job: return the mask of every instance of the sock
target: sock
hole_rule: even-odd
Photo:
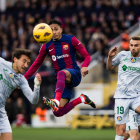
[[[59,107],[59,110],[57,111],[53,111],[53,113],[56,117],[60,117],[66,114],[74,108],[74,104],[71,102],[69,103],[68,103],[63,107]]]
[[[81,98],[81,97],[84,98],[81,96],[77,98],[70,102],[73,103],[74,107],[79,104],[83,102]]]
[[[59,106],[60,103],[61,102],[56,99],[54,99],[58,106]]]
[[[57,74],[57,80],[56,87],[56,91],[54,92],[56,92],[55,96],[55,100],[59,106],[59,104],[60,100],[65,87],[65,85],[66,73],[63,71],[59,71]]]
[[[115,140],[123,140],[124,138],[124,136],[122,136],[116,135],[115,138]]]
[[[81,98],[82,97],[79,97],[77,98],[72,101],[68,103],[63,107],[59,107],[59,110],[57,111],[53,111],[53,113],[56,117],[60,117],[66,114],[70,111],[77,105],[81,103],[82,103]]]
[[[82,103],[86,102],[85,101],[85,100],[83,96],[80,96]]]

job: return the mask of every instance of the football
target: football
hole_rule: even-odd
[[[36,41],[40,43],[46,43],[50,41],[52,37],[53,34],[51,29],[49,25],[45,23],[40,23],[36,25],[33,30],[33,36]]]

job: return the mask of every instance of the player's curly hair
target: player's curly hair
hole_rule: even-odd
[[[48,25],[57,24],[62,28],[62,22],[58,20],[54,19],[52,20],[48,23]]]
[[[129,40],[140,40],[140,36],[134,36]]]
[[[24,49],[18,48],[16,49],[15,49],[12,55],[12,62],[14,62],[14,57],[17,57],[15,58],[20,59],[21,55],[27,55],[25,56],[29,57],[29,59],[32,59],[32,55],[31,50]]]

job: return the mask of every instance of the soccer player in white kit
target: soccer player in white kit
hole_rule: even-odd
[[[30,50],[22,49],[16,49],[13,54],[13,63],[6,61],[2,58],[0,56],[0,140],[12,140],[12,132],[10,124],[5,110],[5,104],[7,99],[12,92],[12,91],[18,87],[23,91],[23,93],[28,99],[32,104],[37,104],[39,99],[40,86],[41,82],[41,76],[38,74],[37,73],[34,80],[35,84],[34,87],[34,91],[32,91],[28,84],[27,80],[25,78],[22,74],[24,74],[30,63],[31,59],[31,52]]]
[[[130,51],[122,51],[119,53],[117,55],[113,60],[113,58],[116,54],[118,49],[115,47],[111,50],[109,51],[108,55],[107,66],[106,64],[107,70],[111,70],[118,66],[118,79],[117,88],[114,96],[115,100],[115,108],[114,106],[115,112],[116,131],[116,135],[115,140],[123,140],[124,138],[125,131],[126,127],[126,124],[129,120],[129,109],[131,109],[140,114],[140,38],[139,36],[135,36],[130,39]],[[132,139],[130,135],[130,139],[133,140],[138,140],[138,138],[136,137]]]

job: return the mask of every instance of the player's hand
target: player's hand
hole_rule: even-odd
[[[83,67],[82,66],[81,71],[82,76],[84,76],[85,77],[88,73],[88,67]]]
[[[42,80],[41,76],[38,72],[35,76],[34,82],[37,87],[40,86],[40,85],[42,81]]]
[[[109,51],[108,56],[111,57],[115,56],[118,50],[118,49],[119,48],[115,47]]]

